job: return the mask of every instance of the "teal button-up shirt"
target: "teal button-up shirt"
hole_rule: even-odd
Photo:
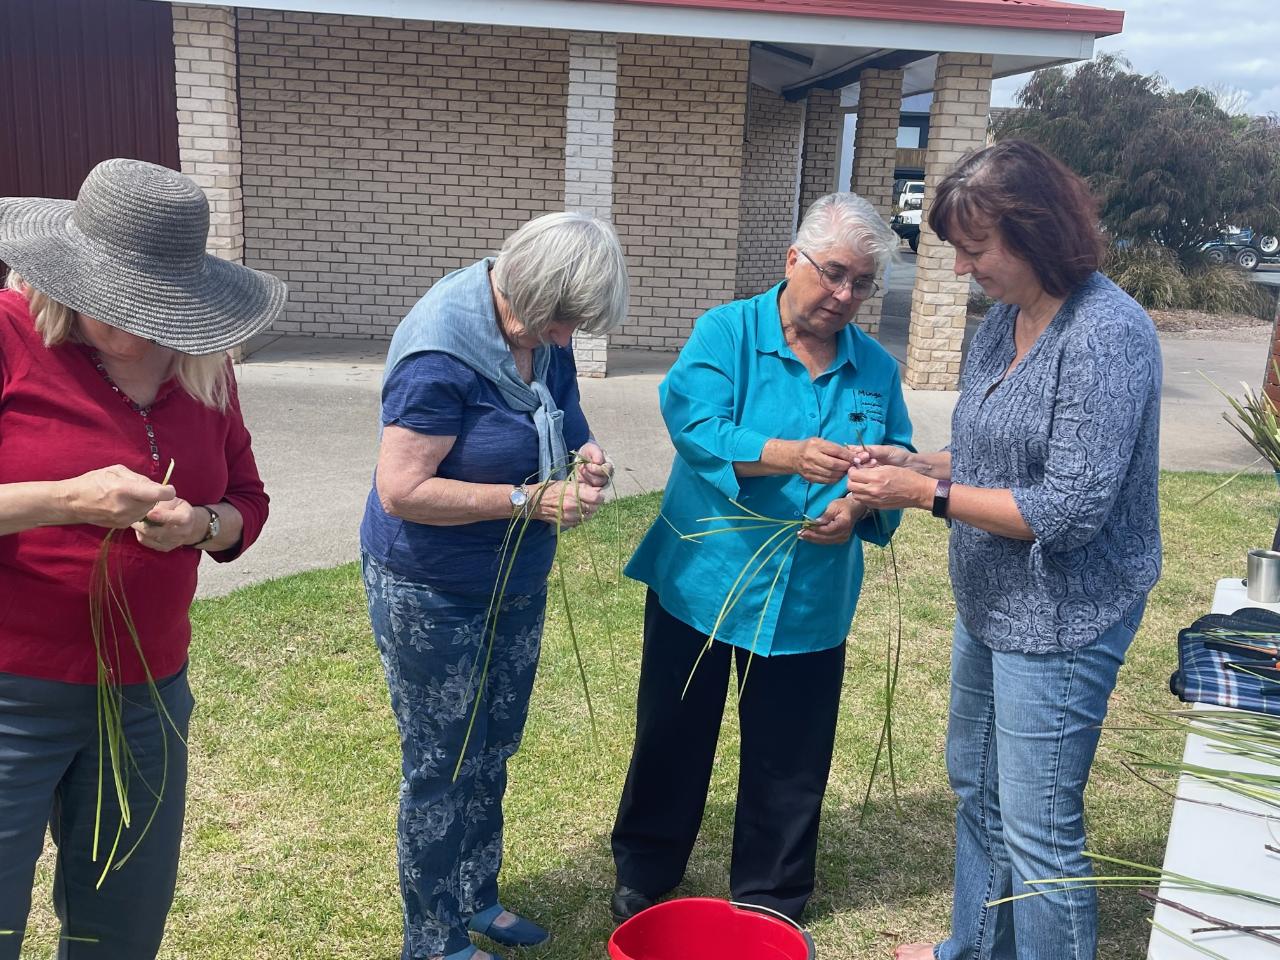
[[[782,283],[759,296],[716,308],[703,315],[659,389],[662,412],[676,451],[659,516],[626,567],[627,575],[652,587],[669,613],[709,636],[740,573],[769,556],[773,544],[757,555],[774,530],[756,528],[689,541],[679,536],[718,527],[745,526],[756,521],[702,521],[706,518],[744,514],[731,500],[757,513],[777,519],[818,518],[846,484],[813,484],[796,475],[738,478],[732,462],[758,460],[768,439],[801,440],[817,436],[846,445],[890,443],[910,448],[912,429],[902,393],[897,362],[875,341],[852,324],[838,334],[836,356],[829,369],[815,380],[785,342],[778,306]],[[840,645],[849,631],[863,577],[863,539],[884,546],[900,522],[901,511],[884,511],[861,519],[847,544],[828,546],[799,542],[790,550],[794,531],[775,543],[783,544],[755,575],[737,585],[746,590],[716,630],[716,639],[766,655],[812,652]]]

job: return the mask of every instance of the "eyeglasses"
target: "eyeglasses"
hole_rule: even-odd
[[[797,251],[817,270],[822,287],[832,293],[838,293],[845,285],[849,286],[852,297],[859,300],[865,300],[875,295],[880,289],[879,284],[874,279],[867,277],[854,277],[844,268],[819,265],[813,258],[802,250]]]

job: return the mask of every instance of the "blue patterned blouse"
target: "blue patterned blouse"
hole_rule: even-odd
[[[950,538],[950,569],[959,615],[966,627],[992,649],[1040,653],[1073,649],[1092,643],[1155,585],[1162,567],[1158,512],[1158,438],[1162,368],[1160,346],[1151,320],[1136,302],[1100,273],[1094,274],[1072,293],[1051,323],[1013,371],[1004,376],[1014,356],[1014,305],[997,304],[986,316],[969,349],[952,426],[952,480],[970,486],[1011,489],[1021,515],[1037,536],[1034,542],[1011,539],[956,522]]]

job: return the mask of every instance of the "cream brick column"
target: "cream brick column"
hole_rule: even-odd
[[[956,278],[953,269],[954,258],[949,246],[941,242],[927,226],[928,211],[936,186],[965,154],[984,145],[990,101],[992,60],[990,55],[946,53],[939,55],[926,156],[924,211],[913,294],[907,353],[906,384],[917,389],[953,390],[958,385],[969,288],[968,278]]]
[[[808,93],[805,114],[799,214],[800,219],[816,199],[837,189],[837,179],[844,120],[841,108],[839,91],[813,89]]]
[[[614,41],[602,34],[574,32],[569,37],[569,72],[566,109],[565,184],[565,210],[584,210],[611,222],[613,202],[613,146],[617,75],[617,47]],[[574,339],[574,354],[579,375],[604,378],[607,371],[607,336],[577,335]]]
[[[860,76],[851,189],[872,203],[880,215],[887,221],[893,214],[892,191],[895,167],[897,135],[901,111],[903,70],[866,69]],[[857,324],[869,333],[878,333],[883,310],[884,294],[883,289],[877,296],[863,303],[856,316]]]
[[[795,237],[801,154],[805,110],[803,102],[792,102],[761,86],[749,85],[744,130],[737,262],[735,288],[736,298],[751,297],[773,286],[781,277],[787,251]]]
[[[208,251],[224,259],[241,262],[244,254],[241,135],[238,117],[235,11],[228,8],[174,4],[172,8],[175,55],[178,130],[181,169],[205,191],[210,203],[211,220]]]
[[[623,35],[618,38],[618,88],[614,143],[614,223],[623,242],[633,283],[631,308],[626,325],[611,335],[611,345],[661,350],[680,349],[701,313],[735,299],[740,221],[744,126],[748,84],[749,46],[745,41]]]

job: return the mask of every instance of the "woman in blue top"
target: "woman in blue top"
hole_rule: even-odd
[[[895,512],[873,515],[844,497],[843,480],[857,444],[910,444],[911,430],[894,358],[851,323],[862,301],[871,296],[898,240],[868,202],[851,193],[823,196],[811,206],[787,255],[784,281],[757,297],[720,306],[703,315],[660,388],[661,407],[676,453],[659,516],[629,563],[627,575],[648,584],[635,747],[611,839],[618,878],[610,908],[621,922],[679,884],[700,825],[733,658],[749,679],[740,695],[741,751],[731,878],[732,897],[799,917],[813,889],[819,816],[832,754],[846,638],[862,581],[864,539],[884,546],[899,521]],[[781,548],[750,581],[746,593],[715,630],[718,613],[737,576],[773,530],[750,529],[693,542],[680,537],[709,527],[702,518],[743,513],[742,507],[771,518],[813,518],[794,549]],[[716,642],[693,668],[714,629]]]
[[[1084,850],[1083,795],[1110,693],[1161,566],[1157,504],[1161,355],[1153,324],[1141,307],[1101,274],[1096,208],[1085,183],[1035,145],[1007,140],[970,156],[939,184],[929,215],[930,228],[955,248],[955,272],[970,275],[997,301],[973,339],[963,371],[949,451],[923,455],[885,445],[859,452],[848,486],[857,502],[877,508],[922,507],[951,522],[950,572],[957,603],[946,762],[958,803],[953,918],[948,940],[899,947],[898,960],[993,957],[1023,960],[1091,960],[1097,951],[1096,893],[1080,883],[992,908],[988,902],[1033,891],[1028,880],[1091,875]]]
[[[361,529],[363,572],[373,630],[382,658],[402,744],[403,775],[398,831],[398,855],[404,910],[403,959],[489,960],[470,943],[469,932],[478,932],[501,944],[530,945],[547,939],[548,931],[503,909],[496,884],[502,857],[502,806],[507,764],[521,739],[540,646],[547,581],[558,530],[588,520],[601,504],[609,469],[580,408],[570,344],[573,333],[603,334],[623,320],[629,283],[618,240],[609,224],[582,213],[557,213],[534,219],[508,237],[496,259],[486,259],[440,279],[399,325],[390,347],[382,393],[382,436],[376,473]],[[511,551],[503,545],[512,520],[529,518],[492,628],[487,614],[500,570]]]

